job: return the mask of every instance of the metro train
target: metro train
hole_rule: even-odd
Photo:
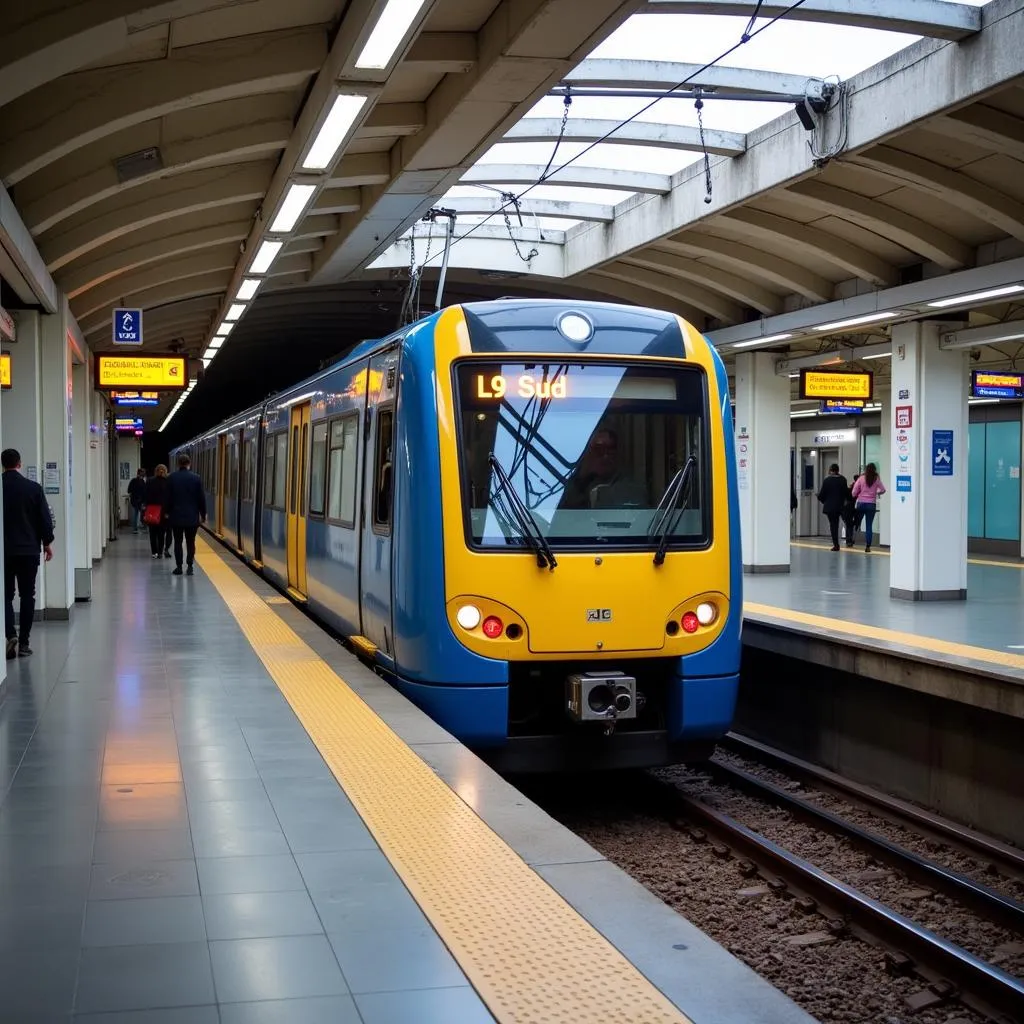
[[[505,299],[450,306],[381,340],[362,343],[338,363],[175,449],[188,452],[208,494],[208,531],[345,640],[386,679],[458,739],[501,770],[512,772],[642,767],[706,758],[733,721],[739,679],[742,589],[737,476],[727,375],[717,352],[691,324],[667,312],[608,303]]]

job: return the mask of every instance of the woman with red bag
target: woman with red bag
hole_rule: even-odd
[[[147,481],[144,498],[145,509],[143,519],[149,529],[152,558],[159,559],[162,555],[169,560],[171,556],[171,531],[167,523],[168,471],[165,465],[161,464],[156,467],[155,475]]]

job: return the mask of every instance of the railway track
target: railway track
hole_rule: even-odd
[[[787,889],[804,912],[822,914],[831,933],[837,936],[849,930],[860,939],[886,948],[886,968],[892,973],[917,974],[929,986],[919,1004],[960,1001],[1000,1024],[1024,1024],[1024,981],[958,947],[846,883],[839,880],[712,807],[668,783],[656,783],[665,789],[675,814],[673,824],[701,843],[714,836],[720,857],[730,852],[739,859],[742,872],[751,878],[758,873],[771,889]],[[695,823],[701,827],[692,829],[685,822]]]

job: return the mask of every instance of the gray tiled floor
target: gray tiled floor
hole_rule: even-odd
[[[832,552],[826,547],[791,546],[791,570],[790,574],[747,576],[744,581],[745,600],[998,651],[1016,651],[1024,641],[1020,610],[1024,602],[1024,569],[1013,563],[1002,565],[968,563],[967,601],[913,602],[890,599],[890,563],[888,555],[844,550]]]
[[[171,577],[165,563],[151,561],[144,538],[127,534],[111,547],[94,575],[93,602],[76,607],[71,624],[40,623],[33,632],[34,658],[9,663],[10,695],[0,714],[0,1024],[362,1024],[474,1024],[492,1019],[361,821],[202,571],[193,579]]]

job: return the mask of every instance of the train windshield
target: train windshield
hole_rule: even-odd
[[[490,548],[522,548],[528,545],[527,530],[539,532],[552,548],[611,546],[656,548],[665,533],[671,548],[704,546],[710,538],[710,503],[705,376],[701,368],[601,363],[482,363],[476,361],[459,364],[456,374],[461,421],[462,479],[472,545]]]

